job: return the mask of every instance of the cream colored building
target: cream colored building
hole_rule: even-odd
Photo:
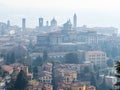
[[[70,84],[62,84],[60,87],[59,85],[57,90],[95,90],[97,89],[93,86],[84,84],[77,83],[74,83]]]
[[[102,51],[87,51],[85,55],[85,60],[90,62],[94,64],[95,65],[99,66],[100,67],[106,67],[106,63],[107,59],[106,53]]]

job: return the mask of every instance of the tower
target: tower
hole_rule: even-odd
[[[73,19],[73,27],[76,31],[77,23],[77,16],[78,15],[74,14]]]
[[[43,27],[43,18],[39,18],[39,28]]]
[[[22,30],[25,30],[26,28],[26,19],[24,17],[22,20]]]
[[[7,23],[7,27],[10,27],[10,21],[8,19]]]
[[[57,22],[54,17],[51,21],[51,26],[57,26]]]
[[[48,27],[49,26],[49,22],[47,20],[46,22],[46,26]]]
[[[63,27],[65,31],[71,30],[72,26],[70,19],[65,23],[64,22]]]

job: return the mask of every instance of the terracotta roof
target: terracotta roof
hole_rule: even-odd
[[[101,53],[105,53],[102,51],[89,51],[87,53],[94,54]]]
[[[14,69],[13,68],[13,67],[7,65],[3,65],[2,68],[3,70],[8,72]]]

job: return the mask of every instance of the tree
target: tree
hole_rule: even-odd
[[[89,67],[87,66],[82,69],[81,70],[78,74],[78,80],[85,81],[90,81],[91,79],[91,75],[94,75],[90,73],[92,73]],[[81,77],[82,77],[82,78],[81,79]]]
[[[116,76],[118,80],[115,85],[116,90],[120,90],[120,80],[119,82],[120,76],[120,61],[117,61],[115,67],[117,74],[114,76]]]
[[[0,76],[4,75],[3,74],[3,71],[1,65],[0,67]]]
[[[17,78],[15,82],[15,88],[19,90],[23,90],[27,87],[28,81],[26,73],[22,70],[21,70],[17,76]]]
[[[114,59],[117,55],[118,57],[118,48],[116,47],[112,47],[111,54],[111,55]]]
[[[38,68],[39,67],[35,66],[33,68],[33,77],[36,78],[37,78],[38,74]]]
[[[103,79],[103,82],[99,85],[98,90],[110,90],[106,84],[105,80],[105,76]]]
[[[78,56],[77,53],[69,53],[64,56],[65,60],[65,63],[74,64],[78,64],[79,62]]]
[[[15,63],[15,54],[13,53],[8,53],[6,57],[6,64],[10,64]]]
[[[5,82],[5,86],[6,90],[16,90],[14,85],[15,81],[13,81],[12,78],[10,82]]]
[[[15,63],[15,56],[14,51],[11,55],[10,59],[11,63]]]
[[[43,63],[43,61],[41,57],[39,56],[38,56],[33,63],[34,66],[41,66]]]
[[[114,64],[112,59],[108,59],[110,60],[107,60],[107,64],[109,67],[113,67]]]
[[[96,78],[93,72],[91,74],[91,78],[90,79],[91,85],[95,86],[96,88],[97,85]]]
[[[44,62],[48,60],[48,54],[47,50],[44,50],[43,53],[43,60]]]

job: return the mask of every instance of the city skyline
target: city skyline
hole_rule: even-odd
[[[1,13],[0,18],[0,22],[5,22],[8,20],[10,20],[12,25],[17,25],[21,26],[21,20],[22,18],[26,18],[27,21],[26,22],[28,27],[33,27],[38,26],[38,18],[42,17],[46,20],[45,21],[49,20],[48,21],[52,20],[53,17],[55,17],[58,22],[58,25],[62,26],[64,22],[65,22],[70,18],[72,23],[72,18],[74,13],[76,13],[78,18],[78,26],[87,25],[90,27],[101,26],[106,27],[106,26],[110,27],[111,26],[116,27],[120,29],[120,24],[119,26],[120,20],[119,21],[120,11],[119,0],[76,0],[72,1],[64,0],[50,0],[52,1],[46,0],[29,0],[31,1],[25,0],[11,0],[10,2],[7,0],[0,0],[0,2],[1,8],[0,6]]]

